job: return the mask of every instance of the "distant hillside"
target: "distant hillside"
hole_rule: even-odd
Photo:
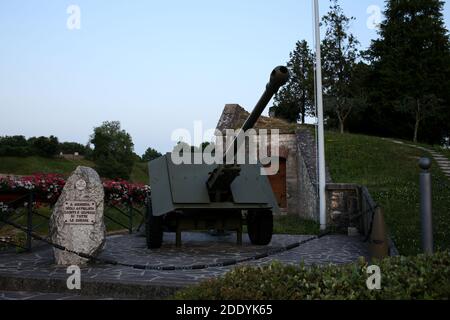
[[[374,137],[328,132],[326,136],[326,153],[327,161],[333,181],[345,183],[355,183],[367,186],[373,197],[384,209],[388,226],[401,254],[414,254],[419,252],[421,248],[420,239],[419,192],[419,176],[418,159],[423,156],[431,157],[427,152],[396,144],[384,139]],[[432,169],[433,185],[433,210],[435,242],[437,249],[450,249],[450,197],[450,181],[438,168],[435,162]]]
[[[55,173],[67,176],[74,171],[77,166],[83,166],[94,167],[94,163],[87,160],[71,160],[56,158],[52,159],[34,156],[32,157],[0,157],[0,174],[26,175],[30,175],[34,173]],[[148,183],[147,164],[138,162],[134,166],[130,180],[133,182]]]

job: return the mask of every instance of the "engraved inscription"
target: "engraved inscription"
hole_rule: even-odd
[[[94,201],[68,201],[64,203],[63,211],[64,209],[64,219],[65,223],[69,224],[78,225],[93,225],[95,222],[96,209],[96,205]]]

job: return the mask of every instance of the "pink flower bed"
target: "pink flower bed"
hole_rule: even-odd
[[[0,177],[0,198],[2,193],[5,197],[9,195],[20,194],[24,194],[32,191],[36,194],[37,202],[54,204],[60,195],[65,184],[65,180],[61,175],[53,174],[35,174],[31,176],[17,177]],[[108,180],[104,180],[103,184],[105,192],[105,202],[115,205],[125,205],[131,203],[135,205],[144,205],[147,196],[150,192],[150,187],[143,184],[136,184],[121,180],[114,181]]]
[[[110,180],[105,180],[103,184],[105,192],[105,201],[114,205],[119,204],[125,204],[130,203],[141,205],[145,204],[146,199],[150,192],[150,188],[148,185],[132,183],[122,180],[118,180],[114,181]]]

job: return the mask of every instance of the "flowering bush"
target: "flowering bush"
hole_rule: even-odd
[[[37,200],[41,202],[52,203],[56,202],[65,184],[65,180],[60,175],[54,174],[36,174],[31,176],[17,177],[8,177],[0,178],[0,192],[15,193],[27,193],[31,191],[35,192]]]
[[[105,201],[109,203],[114,205],[131,203],[140,205],[144,204],[148,194],[150,193],[150,187],[146,185],[142,184],[136,184],[128,182],[123,180],[119,180],[115,181],[108,180],[103,182],[105,193]]]
[[[36,194],[36,202],[55,204],[65,185],[65,181],[62,176],[55,174],[36,174],[31,176],[17,177],[0,177],[0,193],[3,193],[3,198],[9,194],[24,194],[32,191]],[[105,192],[105,202],[115,205],[131,203],[137,205],[143,205],[150,190],[149,186],[142,184],[135,184],[121,180],[116,181],[104,180],[103,184]],[[7,198],[5,202],[9,202]],[[5,199],[0,199],[1,202]]]

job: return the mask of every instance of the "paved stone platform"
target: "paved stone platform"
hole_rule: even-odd
[[[164,244],[162,248],[157,250],[146,249],[145,238],[138,235],[120,235],[108,237],[105,249],[100,257],[124,263],[157,266],[188,266],[202,264],[218,263],[232,259],[251,257],[260,254],[311,238],[311,236],[275,235],[270,245],[266,247],[252,246],[247,235],[243,236],[243,246],[236,246],[235,234],[222,237],[216,237],[206,233],[183,233],[183,248],[175,248],[175,234],[165,234]],[[221,276],[236,266],[195,270],[170,271],[148,270],[140,270],[127,267],[99,264],[91,264],[81,269],[82,289],[80,293],[84,296],[115,298],[137,298],[150,299],[167,297],[180,288],[197,283],[210,278]],[[12,292],[29,292],[32,296],[35,292],[66,293],[68,297],[77,296],[72,292],[67,293],[66,280],[68,276],[65,268],[54,265],[51,247],[44,245],[32,252],[24,254],[0,253],[0,299],[10,297]],[[361,256],[368,257],[367,244],[362,242],[360,238],[349,237],[340,235],[331,235],[309,242],[296,249],[255,261],[247,262],[248,265],[264,265],[276,260],[286,264],[298,264],[302,262],[308,265],[344,264],[354,262]]]
[[[113,298],[101,297],[97,297],[81,296],[76,294],[64,293],[46,293],[40,292],[6,291],[0,291],[0,300],[10,300],[14,301],[17,300],[89,300],[87,301],[96,300],[116,300]]]

